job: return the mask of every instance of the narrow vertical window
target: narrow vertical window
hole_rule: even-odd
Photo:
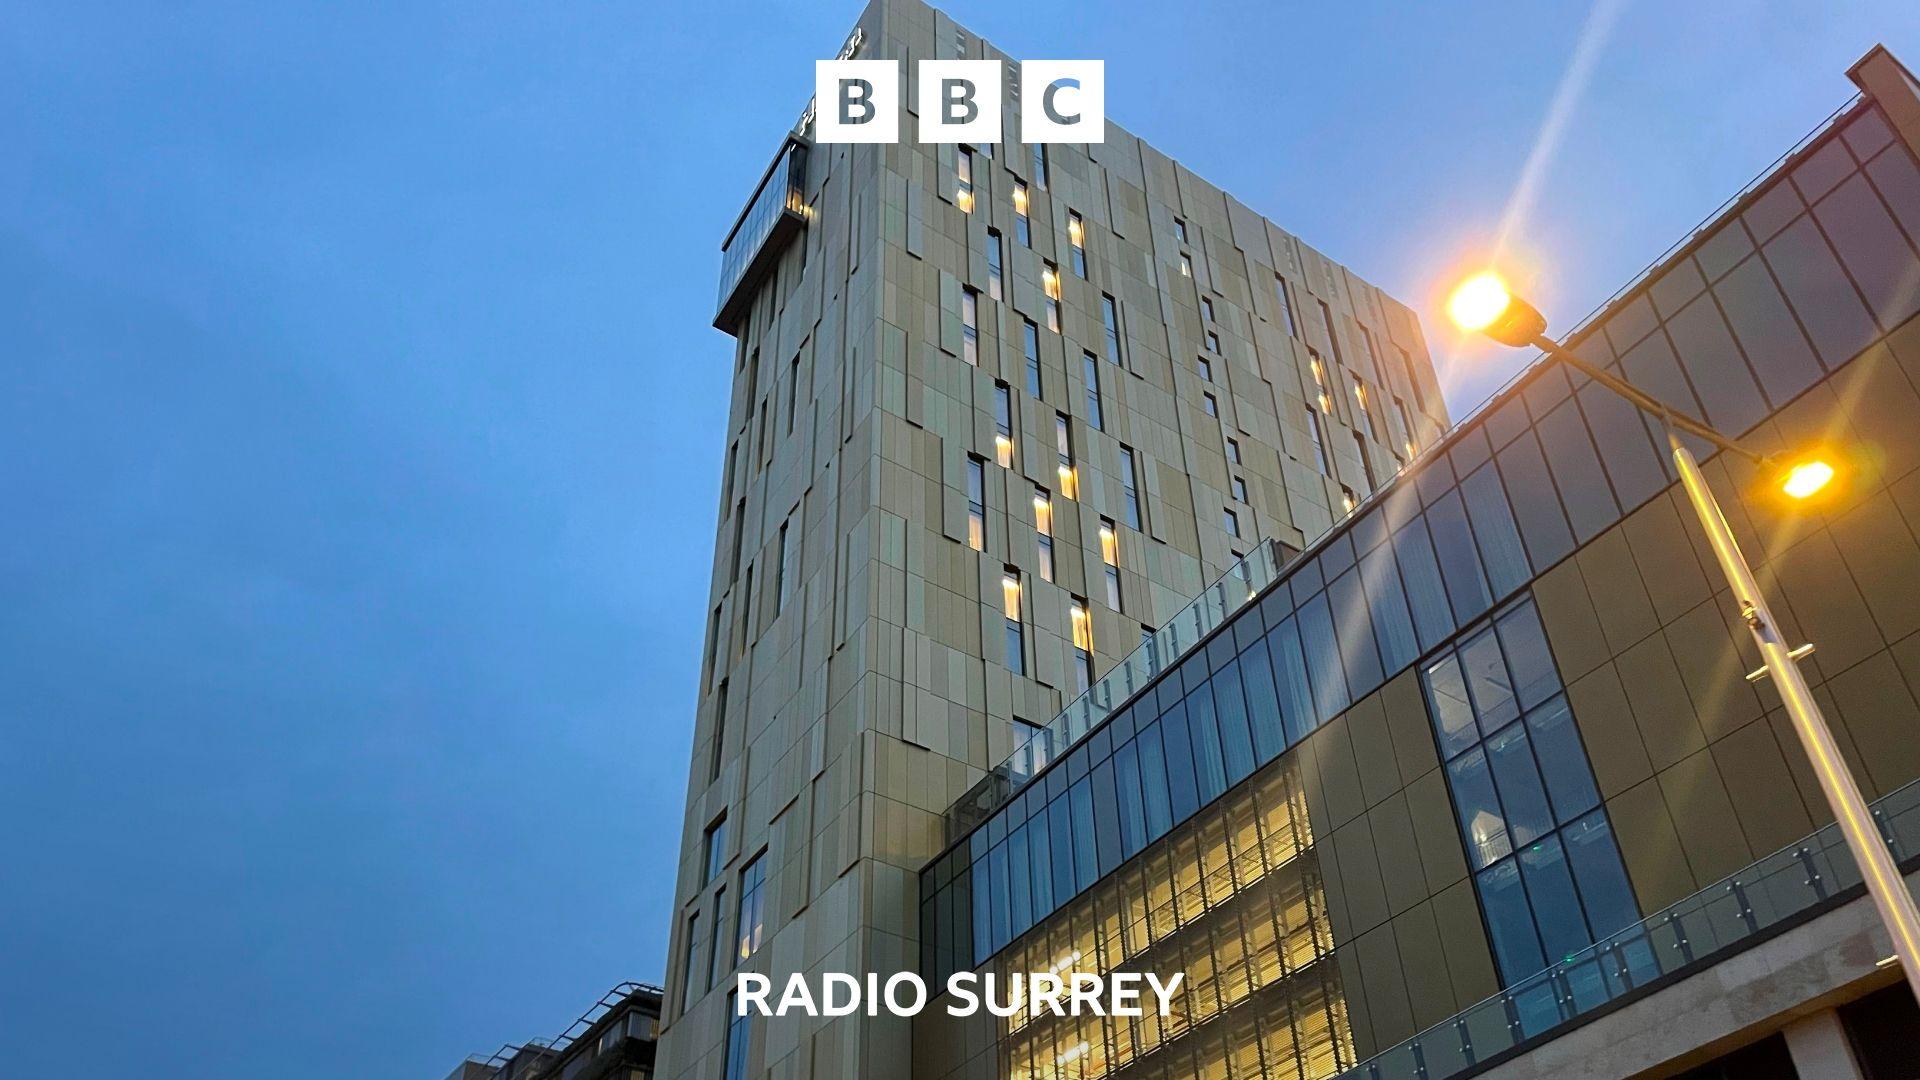
[[[1230,508],[1223,508],[1222,527],[1230,536],[1237,538],[1241,537],[1239,518],[1236,512]]]
[[[727,1000],[727,1031],[722,1080],[746,1080],[751,1040],[752,1009],[747,1009],[744,1015],[737,1006],[737,991],[730,991]]]
[[[1024,674],[1024,636],[1022,614],[1021,586],[1018,571],[1008,566],[1003,573],[1003,613],[1005,628],[1005,662],[1007,667],[1016,674]]]
[[[790,520],[782,523],[779,532],[778,562],[776,572],[776,597],[775,616],[784,610],[791,596],[796,567],[792,566],[794,535]]]
[[[987,238],[986,257],[988,272],[988,296],[994,300],[1001,300],[1003,295],[1003,247],[1001,235],[997,230],[989,229]]]
[[[726,923],[722,915],[726,891],[724,887],[715,891],[713,901],[713,924],[711,928],[711,940],[709,946],[705,989],[710,990],[721,983],[726,972],[730,970],[732,953],[725,936]]]
[[[1220,339],[1217,333],[1209,329],[1205,334],[1204,338],[1207,351],[1217,355],[1221,353]]]
[[[1315,384],[1315,395],[1320,411],[1324,414],[1331,414],[1332,403],[1326,388],[1324,365],[1317,351],[1309,347],[1309,369]]]
[[[741,498],[736,504],[733,515],[733,540],[730,564],[729,580],[737,580],[743,559],[744,543],[745,499]]]
[[[1091,619],[1085,600],[1074,596],[1070,601],[1069,609],[1072,645],[1074,652],[1075,692],[1083,692],[1090,686],[1093,676],[1093,639]]]
[[[685,1012],[697,998],[696,989],[698,985],[697,976],[705,967],[698,963],[698,948],[700,929],[699,914],[696,910],[688,915],[686,924],[683,957],[683,978],[681,1004],[681,1012]]]
[[[1116,526],[1111,520],[1102,518],[1099,530],[1100,551],[1103,564],[1108,606],[1117,612],[1124,611],[1121,600],[1119,564],[1119,540]]]
[[[973,153],[968,147],[960,147],[957,154],[956,167],[956,204],[963,213],[971,214],[974,208]]]
[[[791,436],[795,430],[800,374],[800,357],[796,354],[790,364],[786,406],[786,433]]]
[[[1249,502],[1247,486],[1243,477],[1237,475],[1230,477],[1230,488],[1233,498],[1237,501],[1243,503]]]
[[[1217,398],[1211,393],[1203,393],[1203,406],[1204,410],[1209,417],[1219,417]]]
[[[1183,219],[1177,217],[1173,219],[1174,231],[1177,239],[1180,243],[1184,244],[1188,242],[1188,233],[1186,224]]]
[[[1243,463],[1240,445],[1236,438],[1228,437],[1226,441],[1226,457],[1231,464],[1238,465]]]
[[[1363,468],[1363,472],[1367,493],[1370,494],[1377,486],[1377,480],[1365,435],[1359,429],[1352,432]]]
[[[1023,351],[1026,363],[1027,390],[1030,395],[1037,399],[1044,397],[1042,389],[1042,375],[1039,354],[1039,342],[1037,326],[1030,320],[1024,320],[1023,331]]]
[[[1183,251],[1179,253],[1178,259],[1179,263],[1179,269],[1182,276],[1191,279],[1193,275],[1192,263],[1189,254]]]
[[[1334,356],[1334,360],[1344,366],[1345,361],[1340,344],[1334,319],[1328,306],[1325,301],[1316,299]]]
[[[1038,566],[1042,579],[1050,582],[1054,580],[1054,552],[1051,495],[1044,489],[1036,488],[1033,499],[1038,548]]]
[[[1069,499],[1078,499],[1077,478],[1068,417],[1064,414],[1056,414],[1056,445],[1058,460],[1059,487],[1062,495]]]
[[[1102,294],[1102,313],[1106,352],[1106,360],[1119,365],[1122,361],[1121,336],[1116,302],[1112,296]]]
[[[984,460],[976,456],[969,455],[967,466],[968,531],[968,544],[975,550],[984,550],[985,511],[984,498]]]
[[[1342,494],[1342,508],[1343,514],[1350,514],[1357,505],[1357,499],[1352,489],[1342,484],[1341,490]]]
[[[1088,277],[1085,244],[1085,230],[1083,218],[1078,212],[1069,211],[1068,230],[1071,252],[1071,266],[1075,275],[1084,280]]]
[[[1011,418],[1011,404],[1010,389],[1005,382],[996,382],[994,394],[995,442],[997,462],[1002,468],[1012,468],[1014,460],[1014,442]]]
[[[764,935],[764,910],[765,852],[763,851],[741,870],[739,882],[739,904],[736,931],[738,946],[735,955],[737,961],[747,960],[760,948]]]
[[[1308,428],[1313,452],[1314,465],[1322,475],[1331,475],[1328,464],[1320,414],[1310,406],[1306,411]]]
[[[1136,454],[1134,450],[1123,445],[1119,447],[1120,461],[1120,474],[1123,490],[1123,500],[1126,524],[1136,530],[1142,529],[1142,516],[1138,485]]]
[[[1032,148],[1033,172],[1036,185],[1042,190],[1047,190],[1049,186],[1048,155],[1047,145],[1043,143],[1035,143]]]
[[[970,288],[964,288],[962,293],[961,308],[963,331],[963,359],[970,365],[978,366],[978,292]]]
[[[703,849],[705,865],[705,876],[703,883],[712,881],[726,864],[727,833],[727,818],[723,815],[705,829]]]
[[[1370,366],[1370,370],[1378,377],[1385,378],[1380,372],[1378,357],[1371,332],[1366,326],[1356,323],[1366,360]]]
[[[1026,247],[1031,247],[1031,231],[1029,215],[1029,192],[1025,181],[1015,181],[1013,193],[1013,202],[1016,218],[1016,241]]]
[[[1211,363],[1206,357],[1200,357],[1196,359],[1196,370],[1202,380],[1212,382],[1213,380],[1213,371]]]
[[[1367,432],[1373,437],[1381,441],[1385,441],[1383,433],[1380,429],[1376,418],[1371,411],[1369,391],[1363,379],[1356,375],[1352,377],[1354,395],[1357,408],[1364,421]]]
[[[1406,405],[1402,399],[1396,396],[1392,400],[1402,428],[1404,455],[1410,460],[1415,456],[1418,434]]]
[[[1056,333],[1061,332],[1061,287],[1060,278],[1055,264],[1048,262],[1043,264],[1042,281],[1048,329]]]
[[[1099,367],[1098,359],[1090,352],[1083,352],[1083,373],[1085,384],[1087,417],[1090,424],[1097,430],[1104,430],[1103,416]]]
[[[713,734],[710,747],[709,764],[709,783],[718,779],[723,764],[725,743],[727,713],[729,702],[729,680],[722,679],[715,692]]]
[[[1209,323],[1216,321],[1214,307],[1210,297],[1202,296],[1200,299],[1201,309],[1204,320]]]
[[[1411,355],[1407,350],[1396,347],[1408,383],[1413,393],[1416,404],[1424,411],[1425,405],[1424,391],[1419,380],[1416,375],[1415,368]]]
[[[1275,291],[1285,328],[1290,336],[1298,336],[1289,286],[1285,279],[1276,274],[1275,279]]]

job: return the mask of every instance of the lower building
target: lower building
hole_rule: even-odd
[[[508,1044],[487,1058],[472,1056],[449,1073],[447,1080],[651,1080],[654,1073],[657,1032],[663,993],[661,987],[629,981],[614,987],[556,1038],[532,1040],[523,1044]]]
[[[1139,1077],[1909,1077],[1920,1052],[1920,1018],[1774,689],[1745,676],[1762,666],[1668,459],[1659,422],[1555,361],[1537,363],[1299,554],[1259,551],[1175,621],[1182,649],[1136,652],[948,813],[948,848],[920,873],[920,968],[931,986],[955,972],[1182,972],[1172,1016],[952,1015],[938,999],[914,1021],[912,1074],[919,1080]],[[1920,84],[1878,47],[1849,72],[1861,93],[1570,336],[1570,347],[1684,412],[1767,452],[1817,443],[1844,462],[1843,483],[1818,505],[1788,504],[1753,466],[1697,446],[1709,481],[1790,638],[1817,646],[1803,666],[1902,869],[1920,867],[1920,217]]]

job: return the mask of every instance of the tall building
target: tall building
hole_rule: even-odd
[[[1064,742],[1062,717],[1087,717],[1191,642],[1202,613],[1189,605],[1223,577],[1264,580],[1439,435],[1447,420],[1418,324],[1409,309],[1114,124],[1097,145],[1021,144],[1012,59],[919,0],[874,0],[844,46],[849,57],[901,61],[948,58],[1008,60],[1006,141],[996,146],[921,145],[910,138],[896,145],[811,145],[805,122],[785,138],[724,243],[716,326],[734,337],[733,386],[668,977],[662,1068],[669,1077],[898,1077],[911,1053],[910,1023],[896,1018],[736,1020],[728,1007],[734,972],[912,971],[921,958],[920,871],[946,845],[948,808],[964,799],[985,806],[1008,781],[996,767],[1017,753],[1030,765]]]
[[[1297,555],[1283,550],[1199,605],[1193,643],[1087,711],[1062,716],[1046,755],[1016,756],[949,812],[949,846],[919,874],[920,969],[931,980],[956,970],[1184,973],[1171,1017],[948,1016],[938,1000],[913,1022],[914,1080],[1056,1077],[1507,1077],[1913,1077],[1920,1017],[1811,771],[1758,655],[1668,459],[1659,423],[1556,361],[1532,367]],[[1791,643],[1813,643],[1807,677],[1903,871],[1920,869],[1920,236],[1920,83],[1881,48],[1850,70],[1861,93],[1567,338],[1574,351],[1765,453],[1819,444],[1842,465],[1843,486],[1811,506],[1781,498],[1772,478],[1736,456],[1707,457],[1705,472]]]

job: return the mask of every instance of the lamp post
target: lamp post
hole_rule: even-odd
[[[1587,362],[1546,334],[1547,322],[1535,307],[1510,293],[1497,276],[1489,273],[1470,278],[1449,298],[1448,314],[1462,329],[1481,332],[1501,343],[1514,347],[1535,346],[1662,420],[1681,481],[1766,665],[1748,679],[1770,677],[1782,697],[1795,730],[1884,925],[1911,991],[1920,999],[1920,914],[1866,803],[1798,666],[1798,658],[1812,649],[1787,646],[1728,525],[1693,456],[1675,430],[1684,431],[1782,476],[1782,491],[1795,499],[1807,498],[1825,487],[1835,474],[1828,463],[1813,458],[1786,465],[1737,444],[1709,426],[1678,412],[1625,380]]]

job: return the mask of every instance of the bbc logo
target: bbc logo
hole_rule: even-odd
[[[815,141],[822,143],[895,143],[901,139],[902,72],[896,60],[816,60]],[[996,60],[920,60],[917,91],[918,141],[925,143],[995,144],[1002,141],[1003,63]],[[1020,141],[1027,143],[1100,143],[1104,141],[1104,60],[1031,60],[1020,63]]]

